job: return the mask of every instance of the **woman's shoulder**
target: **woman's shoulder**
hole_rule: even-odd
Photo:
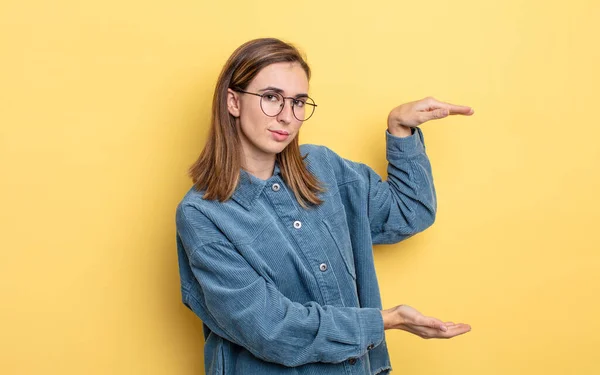
[[[301,144],[300,147],[301,155],[306,158],[310,160],[314,160],[327,161],[330,163],[337,163],[342,162],[347,159],[345,159],[339,155],[333,150],[327,146],[314,144]]]
[[[324,173],[334,178],[339,185],[353,181],[359,180],[359,174],[360,164],[343,158],[330,148],[322,145],[308,144],[300,145],[301,155],[305,157],[305,161],[309,170],[318,175]]]
[[[196,186],[192,186],[183,197],[176,208],[176,223],[178,230],[193,229],[203,234],[202,238],[208,238],[213,237],[216,239],[221,238],[219,231],[215,223],[215,213],[217,217],[220,211],[219,206],[222,206],[228,202],[221,202],[213,200],[208,200],[203,198],[205,192],[197,189]]]
[[[310,156],[311,154],[324,156],[324,154],[330,151],[326,146],[314,144],[302,144],[301,146],[300,144],[300,149],[301,153],[303,156],[308,155]]]
[[[178,206],[178,208],[186,206],[192,206],[200,204],[203,204],[204,200],[203,198],[205,191],[199,190],[197,189],[196,185],[192,185],[182,198]]]
[[[326,146],[322,145],[312,144],[301,144],[300,147],[300,152],[306,162],[310,164],[325,164],[330,166],[333,161],[334,163],[336,159],[340,157],[332,150]]]
[[[222,202],[218,200],[204,199],[205,191],[203,190],[198,190],[194,184],[182,198],[177,207],[177,212],[190,215],[192,214],[197,217],[207,216],[208,220],[213,213],[218,213],[224,210],[226,206],[238,206],[233,203],[231,198]]]
[[[309,171],[321,179],[323,178],[322,174],[332,171],[331,155],[332,151],[325,146],[313,144],[304,144],[300,146],[300,153],[302,156],[305,164]]]

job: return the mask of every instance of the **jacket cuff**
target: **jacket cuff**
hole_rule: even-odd
[[[382,315],[380,310],[375,308],[362,308],[360,324],[362,336],[360,351],[362,355],[376,347],[382,343],[384,339],[384,325]]]
[[[413,130],[412,135],[402,138],[393,135],[386,130],[386,150],[388,159],[392,156],[412,156],[423,153],[425,152],[424,137],[420,128],[416,127],[411,129]]]

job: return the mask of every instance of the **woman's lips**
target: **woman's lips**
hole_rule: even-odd
[[[286,140],[289,136],[289,133],[285,131],[281,130],[269,130],[271,133],[273,138],[277,141],[282,141]]]

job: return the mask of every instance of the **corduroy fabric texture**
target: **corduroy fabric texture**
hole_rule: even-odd
[[[191,188],[176,209],[177,241],[183,302],[203,321],[205,338],[204,355],[206,374],[320,374],[369,374],[388,373],[391,367],[383,329],[380,294],[373,261],[372,244],[398,242],[429,227],[435,219],[436,197],[430,163],[426,155],[422,131],[417,128],[410,137],[398,138],[386,132],[386,154],[388,162],[387,182],[366,165],[343,159],[325,146],[301,145],[307,167],[322,183],[326,190],[321,196],[323,204],[305,209],[300,206],[284,182],[276,164],[272,178],[261,180],[243,171],[239,185],[232,198],[224,203],[202,199],[203,193]]]

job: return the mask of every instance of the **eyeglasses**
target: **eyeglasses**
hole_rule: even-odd
[[[300,121],[307,121],[314,113],[315,107],[317,106],[310,97],[301,97],[297,98],[291,97],[285,97],[278,92],[270,91],[261,94],[249,92],[239,89],[232,89],[235,91],[260,97],[260,106],[264,114],[270,117],[278,116],[283,110],[285,105],[285,99],[290,99],[292,111],[295,118]]]

